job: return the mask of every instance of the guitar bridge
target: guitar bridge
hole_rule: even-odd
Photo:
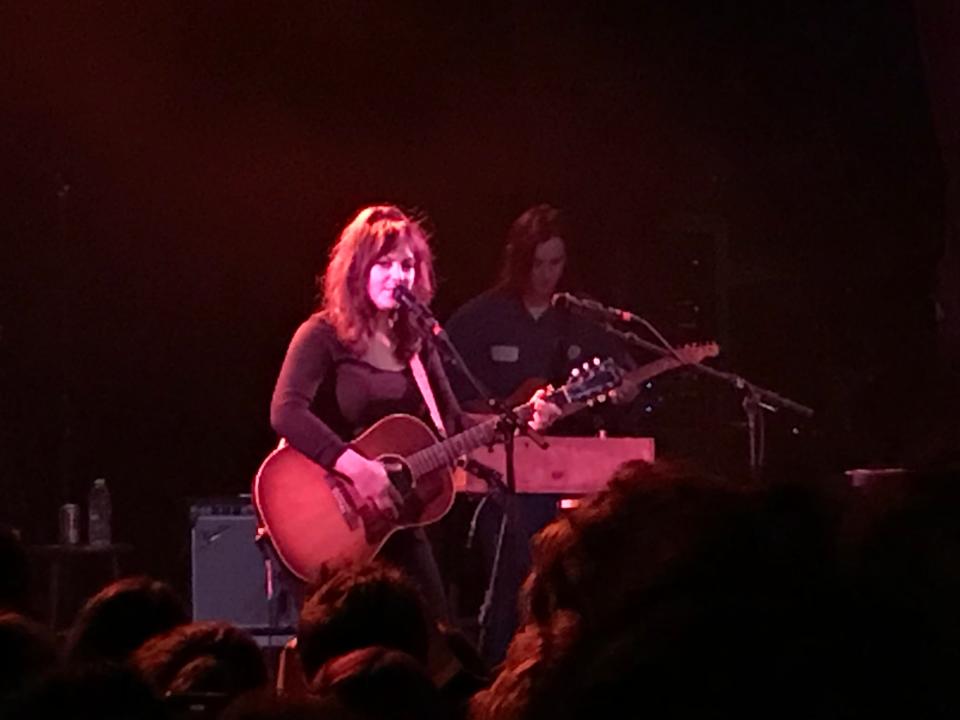
[[[351,531],[356,530],[360,525],[360,520],[353,504],[352,500],[340,485],[334,485],[331,490],[333,496],[337,505],[338,511]]]

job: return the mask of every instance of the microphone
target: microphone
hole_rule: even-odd
[[[567,310],[573,314],[583,316],[589,319],[602,322],[625,322],[642,321],[639,317],[629,311],[605,305],[593,300],[578,297],[570,293],[555,293],[550,301],[554,308]]]
[[[408,311],[415,322],[431,335],[438,336],[444,333],[443,329],[424,304],[418,300],[411,290],[403,285],[398,285],[393,290],[393,297],[399,306]]]

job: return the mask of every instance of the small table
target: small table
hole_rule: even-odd
[[[64,567],[82,558],[102,558],[109,561],[110,573],[110,580],[114,581],[120,578],[120,567],[119,556],[132,553],[132,545],[124,543],[114,543],[106,545],[72,545],[56,544],[36,545],[29,548],[29,554],[49,562],[49,624],[54,630],[58,629],[61,589],[61,577]]]

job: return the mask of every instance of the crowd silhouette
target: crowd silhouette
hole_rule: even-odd
[[[953,472],[906,473],[853,487],[844,476],[761,483],[713,476],[684,463],[634,461],[621,466],[604,491],[562,514],[533,538],[533,565],[519,599],[521,623],[500,666],[486,669],[464,633],[432,620],[415,585],[402,571],[381,561],[332,571],[306,593],[295,638],[283,668],[271,667],[259,645],[244,630],[221,621],[191,622],[187,608],[168,584],[145,576],[115,580],[86,602],[65,632],[58,635],[32,615],[25,593],[31,568],[26,551],[10,528],[0,535],[0,716],[12,718],[312,718],[525,720],[594,717],[721,718],[863,718],[883,713],[919,718],[952,717],[960,710],[954,679],[960,647],[960,524],[960,487]]]

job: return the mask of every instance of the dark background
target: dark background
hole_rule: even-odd
[[[441,319],[492,281],[509,221],[534,202],[551,201],[569,212],[573,253],[584,290],[644,313],[675,341],[716,338],[724,345],[723,365],[817,409],[817,423],[801,426],[782,414],[770,419],[770,466],[806,463],[836,472],[857,465],[919,462],[944,419],[945,326],[955,328],[956,284],[937,285],[938,263],[954,226],[947,180],[956,149],[956,12],[948,2],[782,0],[778,2],[490,3],[454,10],[444,4],[363,2],[23,3],[0,11],[1,254],[0,273],[0,518],[19,526],[30,543],[54,540],[58,505],[83,500],[93,477],[106,476],[114,496],[115,535],[136,545],[135,566],[182,583],[189,565],[187,508],[191,497],[242,493],[274,439],[268,423],[268,399],[288,338],[313,304],[313,281],[339,228],[361,204],[386,200],[426,212],[433,230],[441,287],[434,307]],[[720,466],[742,460],[747,446],[735,393],[693,379],[659,385],[646,429],[664,444]]]

